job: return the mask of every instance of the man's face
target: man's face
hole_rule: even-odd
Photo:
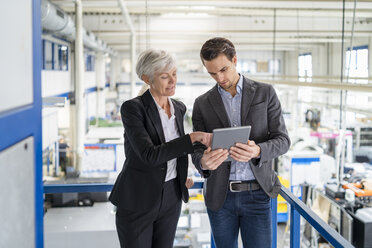
[[[231,62],[224,54],[220,54],[219,56],[214,59],[210,61],[208,61],[204,60],[204,65],[208,72],[216,81],[221,87],[227,91],[233,86],[236,84],[239,78],[239,75],[236,70],[236,64],[237,60],[236,56],[233,57]]]

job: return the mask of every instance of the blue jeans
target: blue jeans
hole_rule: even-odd
[[[270,199],[262,189],[253,191],[233,192],[228,191],[226,200],[222,208],[218,212],[207,209],[211,226],[212,232],[215,242],[217,248],[238,248],[238,234],[240,229],[244,248],[271,248],[272,238],[271,209]]]

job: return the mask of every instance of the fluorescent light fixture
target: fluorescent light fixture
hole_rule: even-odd
[[[186,9],[194,10],[214,10],[215,8],[215,6],[177,6],[174,8],[179,9],[188,10]]]
[[[165,13],[167,14],[163,14],[160,16],[168,18],[170,17],[174,18],[175,17],[181,18],[179,17],[207,17],[211,16],[207,13]]]
[[[174,8],[178,11],[173,13],[173,12],[162,14],[163,17],[205,17],[209,16],[208,10],[209,11],[217,9],[214,7],[216,6],[177,6]]]

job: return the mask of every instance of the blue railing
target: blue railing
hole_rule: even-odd
[[[345,248],[354,247],[338,233],[315,214],[314,212],[292,193],[286,188],[282,186],[281,189],[280,194],[290,205],[290,248],[300,248],[300,216],[306,219],[310,225],[314,227],[328,242],[336,248]],[[107,183],[91,184],[87,183],[85,184],[48,184],[44,185],[44,193],[56,193],[79,192],[110,192],[114,184]],[[272,248],[277,248],[277,199],[272,199],[271,202],[272,216],[273,238]],[[196,182],[192,188],[193,189],[199,189],[203,188],[203,182]],[[211,242],[211,247],[215,248],[213,236]]]
[[[295,196],[286,188],[282,186],[281,188],[280,195],[291,205],[290,212],[290,248],[300,247],[300,215],[307,220],[309,224],[315,228],[328,242],[336,248],[344,248],[354,247],[338,233],[321,219],[307,206],[300,200]]]

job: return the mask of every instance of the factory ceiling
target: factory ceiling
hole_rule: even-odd
[[[343,1],[251,1],[247,0],[223,1],[202,1],[190,0],[186,1],[168,0],[125,0],[124,4],[128,10],[135,31],[137,52],[149,47],[161,48],[180,53],[193,53],[198,51],[205,40],[212,37],[219,36],[227,37],[233,41],[239,51],[268,50],[284,51],[299,50],[307,47],[322,46],[332,43],[342,43],[343,20],[344,22],[344,39],[350,39],[353,19],[354,1],[345,1],[345,11],[343,11]],[[131,34],[129,26],[121,11],[118,1],[110,0],[82,0],[84,19],[84,27],[119,52],[126,52],[130,51]],[[364,1],[358,0],[356,4],[355,13],[354,39],[372,39],[372,1]],[[68,13],[74,16],[74,5],[72,1],[55,0],[50,1]]]

